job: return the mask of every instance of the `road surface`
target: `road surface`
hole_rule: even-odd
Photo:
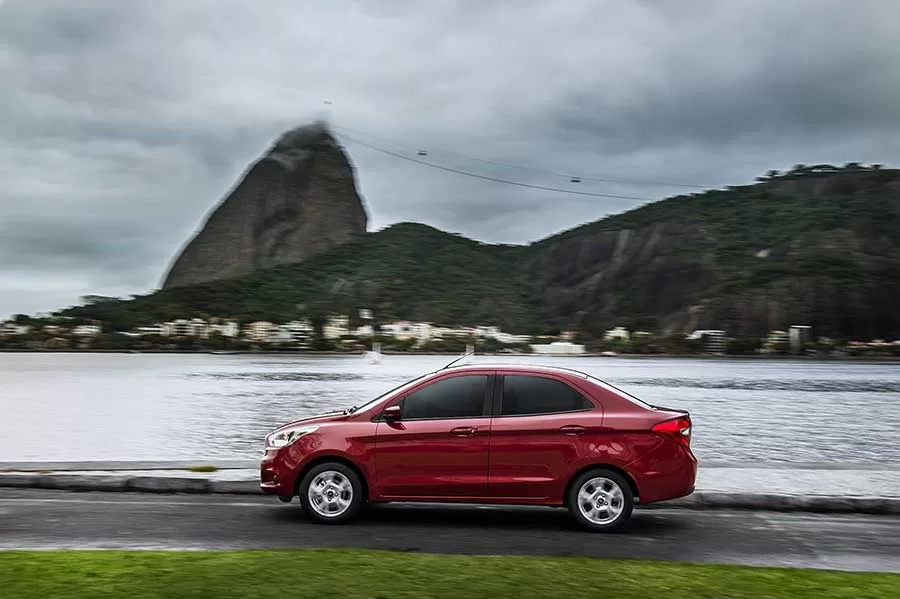
[[[338,527],[309,524],[297,503],[283,504],[271,497],[212,495],[163,495],[124,493],[73,493],[64,491],[1,489],[0,494],[0,549],[90,548],[193,549],[351,547],[442,553],[559,555],[674,560],[738,564],[900,572],[900,518],[869,516],[831,516],[807,514],[739,511],[701,511],[656,508],[636,511],[628,533],[611,535],[592,534],[573,529],[564,510],[540,508],[502,508],[471,506],[384,505],[371,508],[359,521]]]

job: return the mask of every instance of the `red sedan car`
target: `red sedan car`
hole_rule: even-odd
[[[561,368],[502,365],[450,366],[408,382],[356,408],[296,421],[278,428],[266,437],[266,451],[261,463],[261,490],[289,502],[296,495],[312,520],[322,523],[343,523],[358,513],[364,502],[421,501],[564,506],[587,531],[615,531],[628,522],[635,502],[646,504],[685,496],[693,492],[698,463],[690,448],[692,420],[686,411],[653,406],[585,373]]]

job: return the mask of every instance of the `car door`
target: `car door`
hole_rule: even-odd
[[[452,373],[417,387],[388,405],[399,405],[401,409],[400,419],[391,421],[379,420],[376,430],[375,467],[378,494],[385,498],[441,498],[484,497],[486,492],[490,430],[490,396],[492,373]]]
[[[507,374],[497,376],[497,390],[493,403],[494,416],[491,427],[488,495],[495,498],[539,500],[559,495],[559,487],[585,452],[582,433],[602,423],[602,409],[562,377],[543,374]]]

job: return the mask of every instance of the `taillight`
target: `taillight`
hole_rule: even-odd
[[[661,422],[653,426],[651,430],[656,433],[668,438],[684,446],[689,446],[691,434],[691,421],[689,417],[683,416]]]

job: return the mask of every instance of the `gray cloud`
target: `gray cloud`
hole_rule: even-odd
[[[900,152],[900,5],[883,1],[773,0],[698,1],[434,2],[182,0],[7,0],[0,5],[0,181],[0,314],[58,308],[87,293],[140,294],[156,286],[169,260],[240,173],[282,130],[321,115],[329,98],[331,120],[347,134],[393,150],[428,149],[433,160],[447,166],[538,185],[570,188],[567,178],[473,161],[465,155],[568,173],[713,185],[744,183],[763,171],[798,163],[861,161],[897,164]],[[637,205],[643,201],[563,195],[475,180],[398,160],[346,140],[375,229],[403,220],[416,220],[487,241],[524,242]],[[585,180],[577,189],[653,200],[685,190],[674,186],[614,184]]]

